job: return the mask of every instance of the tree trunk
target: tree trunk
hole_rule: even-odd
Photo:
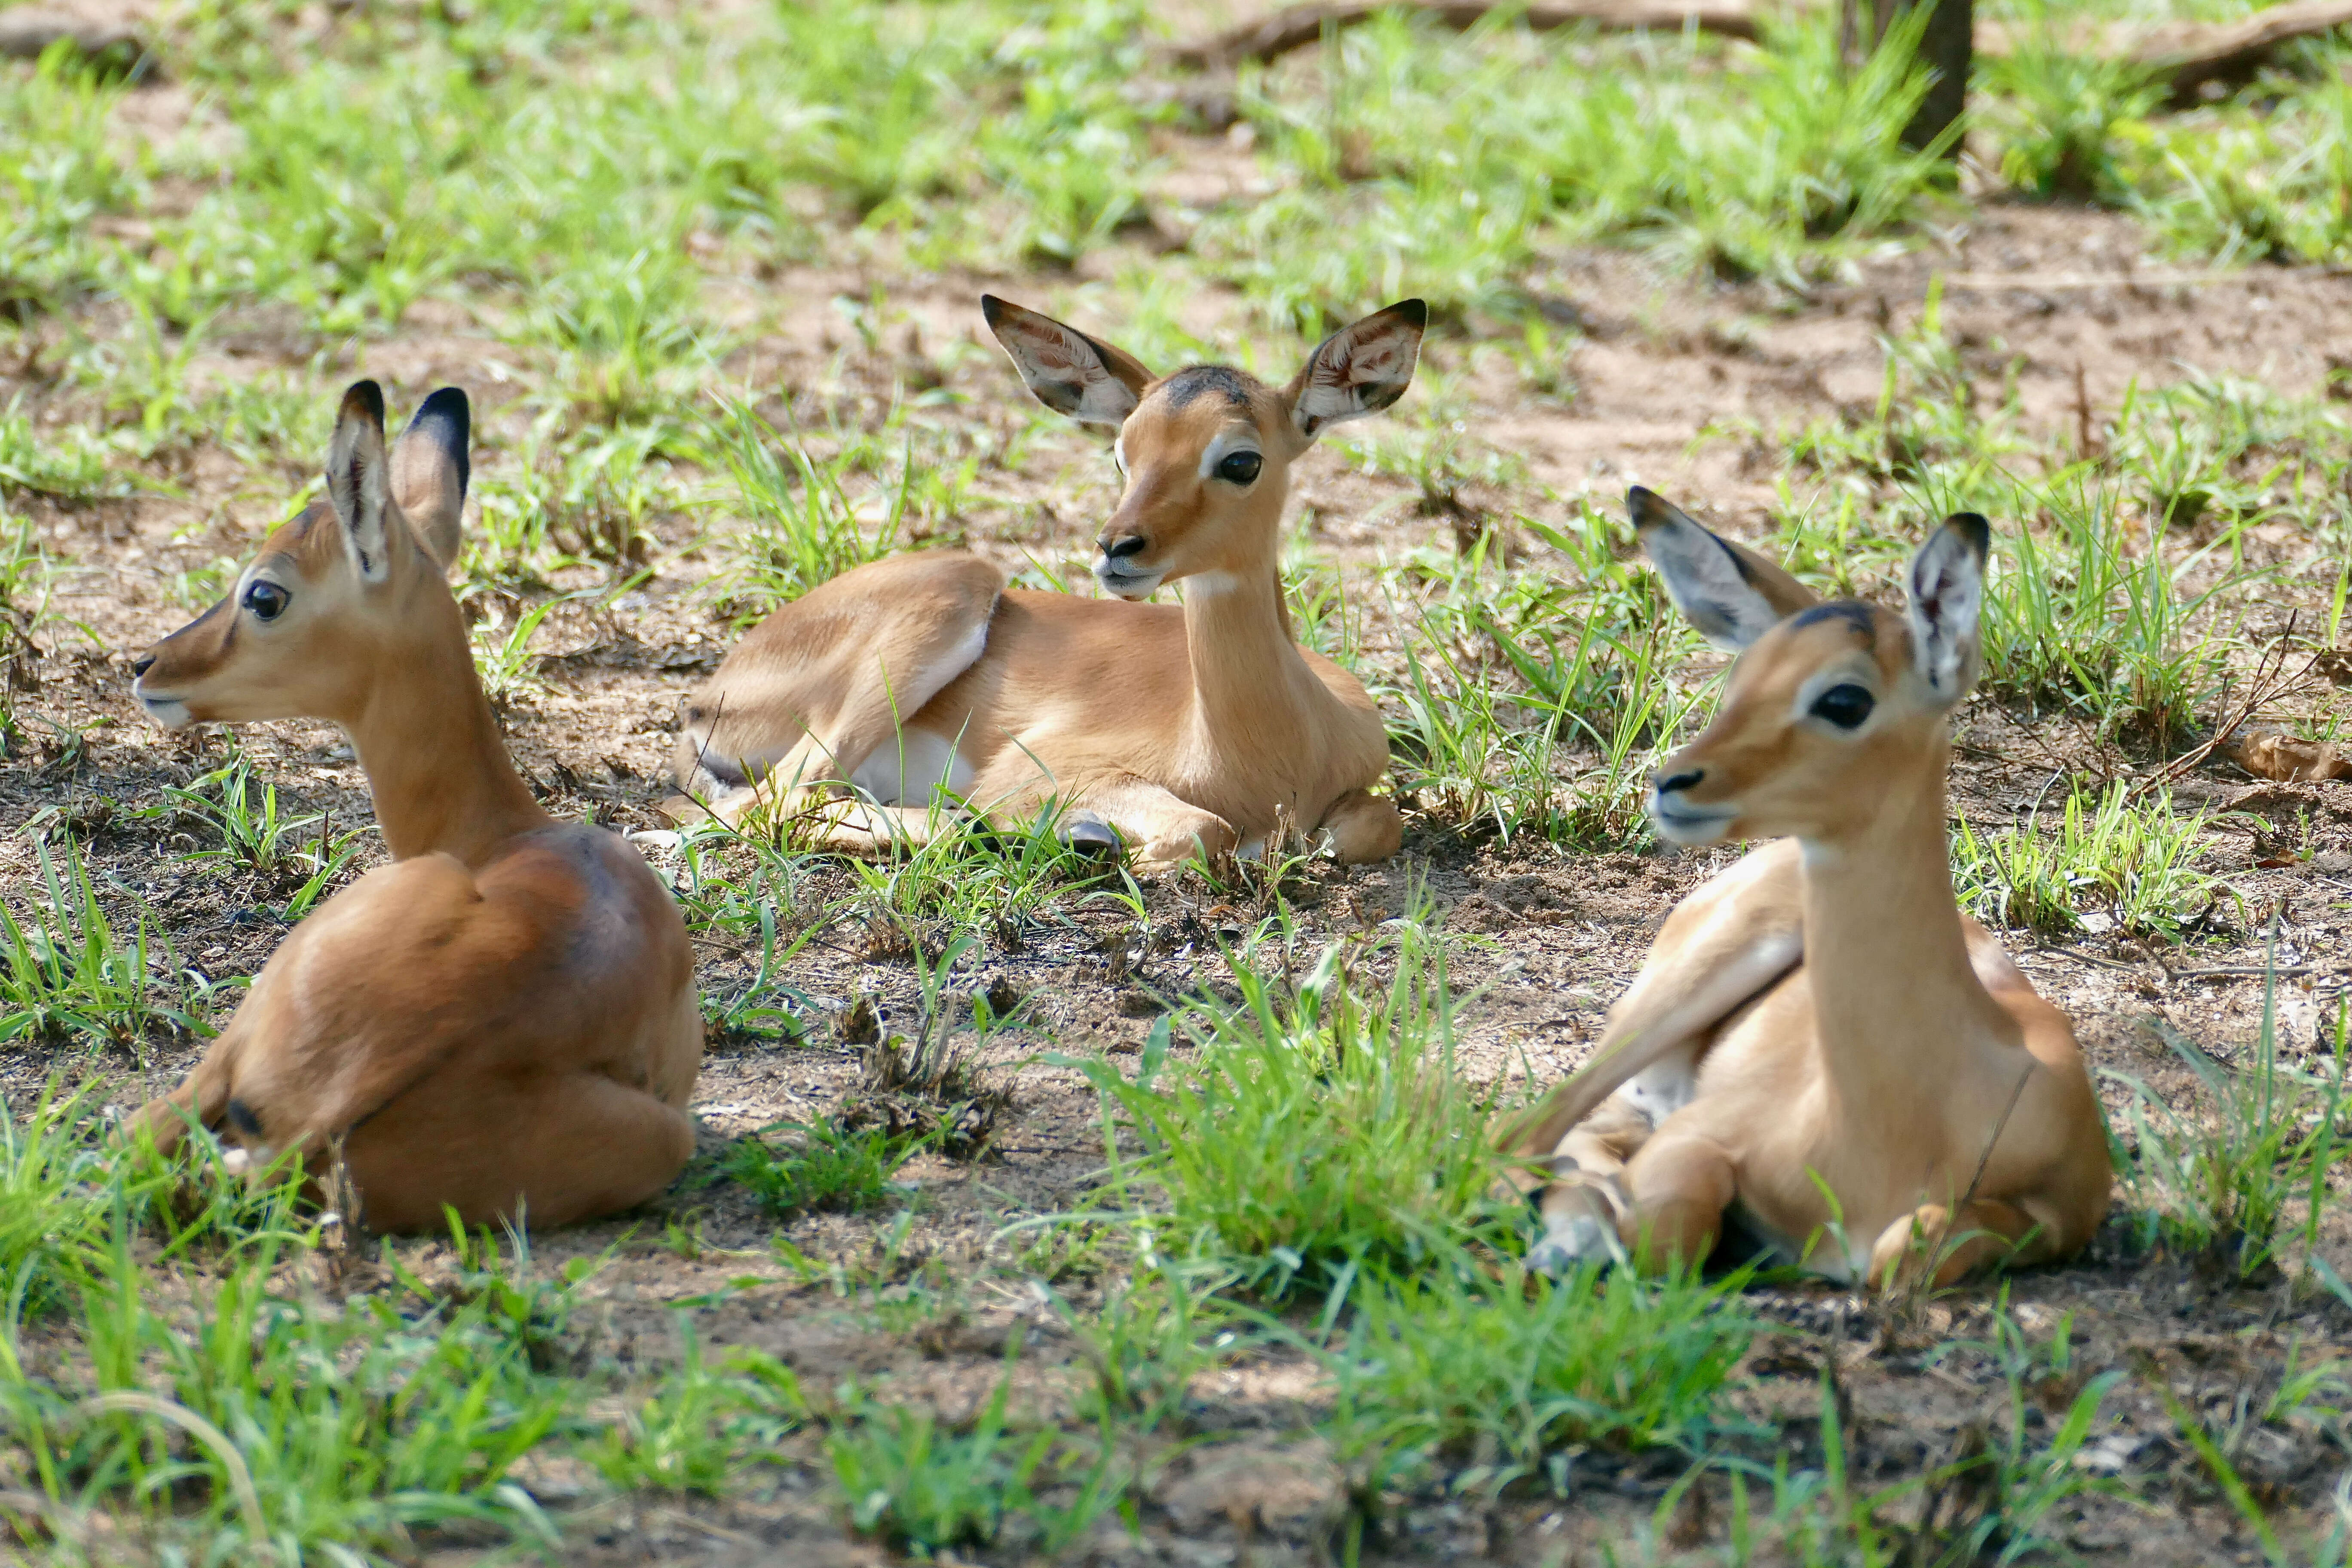
[[[1875,47],[1897,16],[1920,3],[1933,6],[1921,38],[1917,58],[1935,73],[1927,93],[1902,136],[1905,145],[1916,148],[1930,145],[1958,120],[1965,110],[1972,58],[1973,0],[1842,0],[1840,46],[1850,69]],[[1958,156],[1958,139],[1949,143],[1948,154]]]

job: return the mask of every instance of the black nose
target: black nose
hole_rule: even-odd
[[[155,655],[146,655],[136,659],[131,667],[131,671],[135,679],[143,676],[152,666],[155,661]]]
[[[1694,787],[1701,782],[1705,775],[1703,770],[1691,770],[1670,775],[1654,775],[1654,788],[1658,795],[1663,795]]]
[[[1147,548],[1147,539],[1138,535],[1129,535],[1114,540],[1108,536],[1098,539],[1097,545],[1106,557],[1114,560],[1126,559],[1140,553]]]

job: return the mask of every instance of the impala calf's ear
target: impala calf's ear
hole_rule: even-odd
[[[1975,513],[1953,513],[1920,549],[1910,568],[1908,621],[1913,642],[1914,666],[1940,706],[1955,705],[1973,683],[1978,672],[1984,568],[1989,552],[1990,531],[1986,518]]]
[[[981,298],[984,318],[1031,391],[1043,404],[1082,423],[1118,426],[1126,420],[1154,377],[1133,357],[1051,318],[985,294]]]
[[[394,445],[390,459],[390,493],[420,541],[445,572],[454,563],[460,542],[462,511],[469,478],[470,404],[462,389],[448,386],[433,393],[419,405],[404,433]]]
[[[1321,342],[1286,390],[1295,426],[1302,437],[1312,441],[1329,424],[1378,412],[1393,405],[1410,385],[1427,321],[1425,301],[1410,298],[1340,329]]]
[[[1765,558],[1717,536],[1655,493],[1637,485],[1628,491],[1627,505],[1643,548],[1656,567],[1676,608],[1716,647],[1736,652],[1748,647],[1780,620],[1819,602],[1817,596]]]
[[[364,584],[381,583],[388,576],[390,546],[386,527],[388,490],[383,426],[384,407],[380,386],[370,379],[354,383],[345,393],[331,443],[326,470],[329,495],[357,574]]]

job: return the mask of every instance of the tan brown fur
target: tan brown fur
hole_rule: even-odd
[[[462,393],[436,394],[389,456],[383,451],[381,394],[363,382],[346,395],[331,458],[330,497],[273,532],[228,598],[142,657],[135,689],[149,714],[168,726],[310,716],[344,727],[367,773],[393,864],[370,872],[300,923],[268,962],[230,1023],[180,1088],[144,1108],[133,1122],[168,1151],[201,1125],[256,1171],[291,1149],[314,1178],[339,1138],[370,1227],[393,1232],[440,1226],[446,1205],[471,1225],[502,1219],[555,1226],[630,1207],[666,1187],[693,1150],[687,1107],[703,1047],[689,949],[677,907],[638,854],[611,832],[551,820],[513,770],[475,674],[461,616],[444,578],[463,501],[467,416]],[[291,601],[267,621],[253,607],[257,582],[288,592]]]
[[[1108,844],[1112,830],[1147,867],[1253,847],[1286,820],[1318,832],[1343,860],[1378,859],[1395,852],[1402,825],[1389,801],[1368,793],[1387,769],[1387,734],[1375,705],[1354,677],[1292,640],[1278,574],[1278,530],[1291,465],[1326,424],[1386,407],[1408,384],[1425,312],[1410,300],[1333,334],[1283,389],[1218,366],[1154,379],[1132,357],[1032,311],[988,300],[989,320],[1040,400],[1087,422],[1118,426],[1127,488],[1098,539],[1098,579],[1129,600],[1186,579],[1181,608],[1008,589],[995,568],[965,552],[926,552],[862,566],[818,588],[755,627],[689,703],[676,766],[680,784],[730,818],[756,807],[819,814],[834,841],[856,847],[933,831],[932,786],[944,782],[955,802],[1001,824],[1033,820],[1054,804],[1074,841]],[[1244,451],[1261,460],[1247,483],[1203,467]]]
[[[1546,1237],[1534,1259],[1554,1268],[1619,1245],[1651,1261],[1703,1257],[1717,1241],[1727,1207],[1819,1271],[1887,1284],[1950,1280],[1981,1265],[2062,1258],[2085,1245],[2105,1211],[2112,1179],[2098,1108],[2067,1018],[2037,994],[1990,932],[1960,914],[1952,897],[1945,835],[1949,713],[1973,680],[1984,541],[1982,519],[1956,517],[1920,552],[1909,617],[1858,604],[1811,608],[1713,536],[1647,492],[1635,492],[1634,513],[1679,605],[1742,653],[1716,721],[1658,770],[1651,805],[1665,836],[1686,844],[1785,834],[1696,890],[1669,917],[1588,1068],[1497,1131],[1504,1150],[1544,1163]],[[1822,716],[1852,687],[1874,696],[1867,718],[1849,730]]]

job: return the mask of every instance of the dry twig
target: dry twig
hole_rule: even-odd
[[[2287,629],[2263,654],[2239,708],[2206,741],[2143,783],[2133,792],[2136,799],[2153,789],[2166,786],[2204,763],[2215,751],[2231,742],[2255,712],[2280,695],[2301,684],[2318,666],[2321,655],[2315,654],[2294,678],[2282,678],[2288,643],[2294,631],[2294,620],[2291,616]]]

